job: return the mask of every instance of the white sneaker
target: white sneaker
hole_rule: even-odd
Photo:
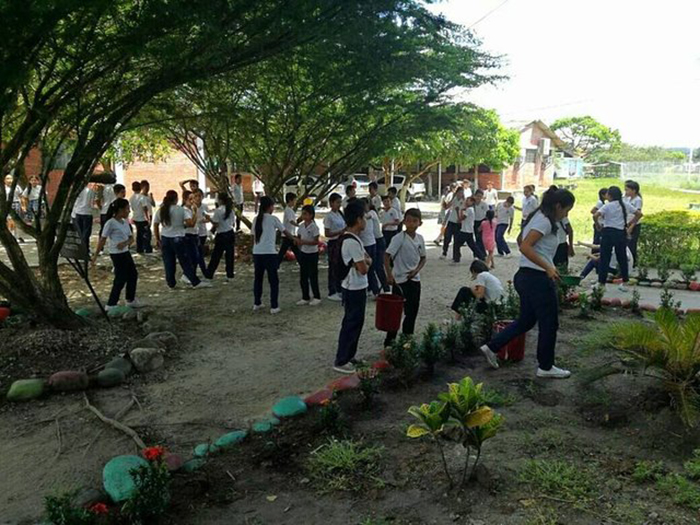
[[[336,302],[342,302],[342,297],[341,295],[336,293],[337,294],[330,295],[328,296],[328,300]]]
[[[111,305],[105,305],[105,311],[108,312],[118,307],[120,305],[115,305],[109,306]]]
[[[295,304],[298,306],[308,305],[311,302],[303,299],[301,300],[300,300]]]
[[[621,283],[618,287],[618,290],[621,292],[625,293],[629,293],[629,290],[625,283]]]
[[[309,302],[310,307],[311,306],[316,306],[322,303],[321,299],[315,298]]]
[[[483,345],[480,349],[482,353],[487,360],[490,366],[495,369],[498,369],[499,367],[497,355],[493,352],[491,350],[487,345]]]
[[[190,280],[184,274],[180,277],[180,281],[189,285],[191,285],[192,284]]]
[[[567,370],[561,369],[553,365],[550,370],[543,370],[538,368],[536,375],[537,377],[544,378],[563,379],[571,377],[571,372]]]
[[[334,366],[333,369],[337,372],[345,374],[352,374],[356,372],[355,366],[351,363],[349,362],[344,365],[340,366]]]
[[[261,310],[263,307],[263,305],[254,305],[253,308],[254,313],[256,311],[257,311]]]
[[[439,257],[440,260],[445,260],[446,258],[446,256],[441,254]]]
[[[281,308],[277,307],[279,308],[272,308],[270,309],[270,313],[274,315],[275,314],[277,314],[281,312]]]
[[[512,253],[509,253],[505,255],[504,258],[509,259],[512,257]]]
[[[139,299],[135,298],[132,302],[128,301],[126,303],[127,306],[135,309],[142,308],[146,306],[144,302],[143,304]]]
[[[213,286],[211,282],[204,281],[200,281],[197,285],[193,287],[195,289],[210,288],[214,287]]]
[[[451,260],[449,264],[452,266],[456,266],[460,265],[460,262],[458,261]]]

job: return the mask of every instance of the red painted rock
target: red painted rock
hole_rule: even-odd
[[[604,306],[611,306],[612,304],[612,299],[608,298],[604,298],[601,300],[601,304]]]
[[[72,391],[83,390],[87,388],[89,384],[89,379],[86,373],[78,371],[63,371],[54,373],[49,379],[48,383],[51,388],[56,391]]]
[[[690,308],[686,310],[686,314],[700,314],[700,309],[696,308]]]
[[[311,394],[304,399],[304,402],[309,406],[318,406],[331,399],[334,392],[328,388],[324,388],[312,394]]]
[[[622,305],[622,300],[619,298],[611,298],[610,301],[610,306],[615,307],[621,307]]]
[[[296,257],[293,251],[291,250],[289,250],[285,253],[284,258],[287,261],[295,261],[296,259]]]
[[[184,463],[184,459],[180,455],[176,454],[171,454],[169,453],[164,456],[164,461],[169,471],[172,472],[176,471],[180,469]]]
[[[640,310],[648,312],[654,312],[657,310],[657,306],[649,304],[644,304],[640,305]]]
[[[694,281],[689,283],[689,289],[692,291],[700,291],[700,282]]]
[[[0,322],[2,322],[9,317],[11,312],[9,307],[0,307]]]
[[[573,293],[567,296],[567,301],[573,303],[578,302],[579,300],[580,294],[578,293]]]
[[[619,305],[623,308],[628,309],[631,307],[631,301],[629,300],[621,300],[621,304]]]
[[[377,370],[384,370],[390,367],[390,366],[389,362],[383,359],[372,364],[372,368],[373,368]]]
[[[623,283],[623,279],[621,278],[616,278],[618,279],[613,279],[612,283],[613,282],[615,284],[621,284]]]
[[[356,374],[352,374],[341,378],[334,381],[328,384],[327,388],[331,390],[340,392],[346,390],[354,389],[358,387],[360,383],[360,379]]]

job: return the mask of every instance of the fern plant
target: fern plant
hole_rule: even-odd
[[[393,342],[389,348],[387,348],[385,353],[387,361],[398,371],[404,386],[408,386],[412,382],[414,374],[419,362],[418,351],[418,346],[412,335],[408,335],[401,333]]]
[[[645,266],[639,266],[637,270],[637,276],[638,280],[643,281],[647,281],[649,277],[648,268]]]
[[[443,346],[447,353],[449,352],[451,362],[455,362],[457,353],[460,353],[464,351],[463,327],[461,323],[453,323],[448,326],[443,335]]]
[[[682,303],[674,300],[675,295],[666,285],[661,292],[660,297],[660,308],[669,310],[674,311],[680,308]]]
[[[640,301],[641,297],[639,292],[635,289],[632,293],[630,303],[630,308],[633,313],[638,314],[641,312],[640,307]]]
[[[446,352],[443,342],[442,334],[436,323],[430,323],[426,328],[421,339],[421,343],[418,348],[418,355],[425,364],[428,372],[431,377],[434,373],[435,364],[443,358]]]

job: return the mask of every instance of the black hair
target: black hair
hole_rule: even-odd
[[[113,192],[116,194],[126,190],[125,186],[121,184],[115,184],[113,187]]]
[[[627,224],[627,210],[623,198],[622,190],[617,186],[612,186],[608,188],[608,197],[611,202],[618,201],[622,209],[624,220],[625,228]]]
[[[162,223],[166,225],[170,225],[171,221],[170,212],[170,207],[177,204],[178,198],[178,193],[173,190],[168,190],[163,200],[160,210],[160,219]]]
[[[350,200],[345,210],[345,220],[348,227],[351,227],[356,225],[359,219],[363,218],[365,214],[365,209],[364,204],[357,200]]]
[[[259,242],[263,232],[263,220],[265,211],[274,205],[273,199],[268,196],[264,196],[260,198],[258,213],[256,217],[254,234],[255,238],[255,245]]]
[[[495,212],[492,210],[488,210],[486,213],[486,220],[490,221],[489,222],[493,221],[493,220],[495,216]]]
[[[141,189],[144,189],[144,186],[149,188],[150,190],[150,184],[148,180],[142,180],[140,184],[141,184]]]
[[[106,217],[106,221],[114,217],[118,211],[128,206],[130,202],[126,199],[122,198],[116,198],[110,205],[107,212]]]
[[[234,173],[234,180],[238,179],[239,178],[243,179],[242,178],[242,175],[240,173],[236,173],[235,175]]]
[[[387,189],[387,194],[392,194],[396,195],[398,192],[398,191],[395,186],[394,188],[393,186]]]
[[[556,233],[558,229],[557,222],[555,218],[556,206],[558,204],[563,208],[573,207],[575,201],[575,197],[572,192],[566,189],[560,189],[553,184],[548,190],[543,193],[541,203],[536,210],[529,215],[524,223],[523,228],[527,225],[539,210],[550,221],[552,228],[552,233]]]
[[[189,197],[193,194],[193,192],[188,190],[183,190],[182,195],[182,205],[185,206]]]
[[[301,210],[302,214],[303,213],[305,212],[310,214],[312,219],[316,218],[315,217],[315,209],[313,205],[304,205]]]
[[[217,199],[220,206],[224,206],[225,208],[224,220],[228,220],[232,212],[233,208],[233,203],[231,198],[226,192],[221,192],[217,194]]]
[[[140,192],[141,190],[141,183],[138,181],[133,181],[131,187],[133,192]]]
[[[608,188],[607,187],[605,188],[600,188],[598,192],[599,200],[604,201],[606,198],[608,192]]]
[[[297,196],[296,194],[292,192],[288,192],[285,196],[285,203],[288,204],[293,200],[297,198]]]
[[[639,183],[633,180],[627,180],[625,183],[625,187],[630,189],[634,191],[637,195],[641,196],[640,187]]]
[[[337,201],[341,201],[342,199],[341,195],[337,193],[332,193],[329,197],[329,204]]]
[[[482,195],[483,197],[484,193],[483,190],[479,189],[477,189],[475,193],[474,191],[474,195]]]
[[[373,181],[369,183],[368,188],[369,189],[373,189],[377,190],[378,188],[378,184],[375,182]]]
[[[410,208],[404,213],[404,217],[411,217],[419,219],[417,220],[422,220],[422,215],[419,208]]]
[[[355,186],[351,185],[347,185],[345,190],[346,192],[346,196],[352,189],[352,191],[356,191],[356,190]]]
[[[514,204],[515,201],[514,198],[515,197],[509,196],[506,198],[506,202],[510,202],[508,203]]]
[[[471,263],[470,267],[470,271],[471,273],[480,274],[485,272],[489,272],[489,268],[484,261],[483,261],[476,259]]]
[[[382,201],[387,200],[391,200],[391,196],[387,194],[386,194],[381,197],[382,199]]]

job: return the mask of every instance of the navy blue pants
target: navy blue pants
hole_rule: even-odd
[[[235,240],[235,232],[232,230],[224,233],[217,233],[215,237],[214,247],[210,259],[209,265],[205,273],[206,278],[212,279],[219,265],[222,256],[225,256],[225,264],[227,279],[234,279],[234,262]]]
[[[628,241],[628,245],[633,257],[633,264],[635,267],[638,265],[638,261],[637,248],[640,235],[641,231],[641,224],[636,224],[632,231],[630,238]]]
[[[185,234],[185,242],[188,256],[193,266],[194,271],[196,274],[197,267],[201,267],[200,263],[200,259],[202,259],[202,253],[201,253],[199,237],[197,234]],[[203,272],[203,275],[206,276],[206,272]]]
[[[608,227],[603,229],[601,238],[600,257],[600,268],[598,279],[600,284],[605,284],[607,280],[607,276],[611,272],[610,261],[614,250],[618,261],[618,265],[623,281],[628,283],[629,279],[629,274],[628,261],[626,252],[627,246],[627,236],[626,231]]]
[[[128,302],[132,302],[135,298],[138,277],[138,273],[130,252],[109,255],[114,267],[114,279],[107,306],[117,306],[122,291],[126,285],[126,293],[125,297]]]
[[[152,253],[153,250],[151,242],[151,231],[149,221],[135,221],[134,223],[136,227],[136,247],[137,253]]]
[[[461,262],[461,247],[466,243],[472,252],[473,256],[478,259],[477,254],[478,250],[475,241],[473,233],[463,232],[461,231],[456,234],[453,250],[453,262]]]
[[[262,304],[263,280],[265,273],[267,272],[270,289],[270,303],[272,310],[279,307],[278,298],[279,300],[279,278],[278,274],[279,262],[277,254],[264,254],[262,255],[254,255],[254,305],[258,306]]]
[[[498,224],[496,230],[496,241],[498,253],[501,255],[507,255],[511,253],[511,251],[506,240],[505,239],[505,235],[508,229],[509,224]]]
[[[478,220],[474,222],[474,231],[476,251],[475,254],[476,257],[481,260],[485,260],[487,255],[485,247],[484,247],[482,235],[480,229],[481,224],[485,220]]]
[[[340,250],[340,239],[327,240],[328,275],[328,295],[332,296],[336,294],[342,294],[341,284],[341,280],[337,274],[337,268],[338,268],[341,255]]]
[[[387,281],[384,265],[384,261],[386,250],[386,243],[384,237],[376,238],[376,262],[375,269],[378,280],[382,290],[388,293],[389,287]]]
[[[386,248],[390,247],[391,241],[399,232],[398,228],[397,230],[392,231],[384,230],[383,232]]]
[[[188,254],[185,237],[169,237],[161,236],[161,248],[162,256],[165,272],[166,282],[170,288],[176,287],[176,269],[178,261],[184,273],[194,287],[200,283],[200,279],[196,276],[193,264]]]
[[[336,366],[342,366],[350,362],[355,358],[365,318],[365,313],[367,297],[367,289],[355,290],[347,290],[343,287],[342,291],[343,295],[344,315],[341,326],[335,363]]]
[[[497,352],[510,341],[530,330],[537,324],[539,330],[537,352],[537,359],[541,370],[550,370],[554,364],[555,349],[559,325],[558,318],[558,300],[555,282],[547,276],[545,272],[527,268],[521,268],[514,277],[514,286],[520,298],[520,311],[518,319],[493,337],[488,346],[493,352]]]
[[[413,281],[411,280],[399,285],[395,284],[393,287],[393,293],[404,297],[404,315],[402,327],[402,332],[407,335],[412,335],[415,331],[415,325],[420,305],[421,289],[421,285],[420,281]],[[384,344],[385,347],[391,345],[397,336],[397,332],[387,332]]]
[[[320,299],[320,294],[318,276],[318,268],[319,256],[318,252],[314,253],[305,253],[301,251],[297,260],[300,267],[300,284],[302,292],[302,299],[308,301],[311,299],[309,288],[310,286],[314,299]]]
[[[88,252],[90,252],[90,238],[92,233],[93,217],[92,215],[76,215],[74,218],[74,225],[84,245],[88,248]]]
[[[284,261],[284,257],[287,251],[291,249],[294,254],[297,261],[298,261],[300,252],[299,247],[292,241],[288,237],[283,236],[281,242],[280,249],[278,253],[278,257],[280,264]]]
[[[378,295],[381,290],[380,283],[377,273],[377,265],[379,262],[377,259],[377,255],[376,244],[368,246],[365,246],[365,250],[372,260],[367,276],[368,278],[369,288],[374,295]],[[383,260],[381,263],[383,267]]]
[[[443,249],[442,253],[445,258],[448,252],[449,246],[454,237],[455,242],[459,242],[457,240],[459,236],[461,228],[461,224],[453,222],[448,222],[446,226],[445,233],[443,241]]]

